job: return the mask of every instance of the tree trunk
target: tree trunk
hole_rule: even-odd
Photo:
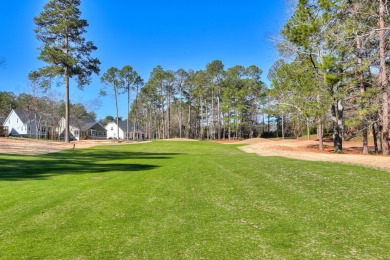
[[[357,35],[356,38],[357,56],[358,74],[359,86],[361,94],[362,99],[361,102],[361,108],[363,112],[365,108],[365,99],[364,94],[366,90],[364,82],[364,77],[362,69],[363,64],[362,57],[361,44],[361,40]],[[363,154],[366,155],[369,153],[368,148],[368,127],[366,117],[364,113],[362,113],[361,118],[362,131],[363,139]]]
[[[205,108],[206,110],[206,128],[207,126],[206,133],[206,137],[208,141],[210,138],[210,128],[211,128],[209,124],[209,120],[208,111],[207,100],[206,102]]]
[[[221,124],[220,109],[220,100],[218,95],[217,100],[217,110],[218,116],[217,114],[218,126],[218,139],[221,139]]]
[[[309,118],[306,118],[306,122],[307,132],[307,140],[310,141],[310,129]]]
[[[187,127],[187,138],[190,138],[191,128],[191,100],[189,100],[188,111]]]
[[[211,104],[211,138],[214,139],[215,139],[215,129],[214,125],[215,121],[214,116],[214,91],[212,88]]]
[[[179,110],[179,137],[182,138],[182,85],[181,83],[179,88],[180,95]]]
[[[116,114],[117,130],[117,137],[119,141],[119,117],[118,108],[117,95],[117,91],[115,86],[114,88],[114,94],[115,100],[116,110]]]
[[[127,109],[128,107],[127,112],[127,130],[126,128],[127,141],[129,141],[129,122],[130,106],[130,86],[128,86],[127,91],[128,96],[127,99],[127,106],[128,104]],[[133,140],[134,138],[134,133],[133,135]]]
[[[321,117],[320,116],[318,120],[317,131],[317,135],[319,142],[319,150],[322,151],[324,150],[323,143],[323,129]]]
[[[322,119],[320,115],[318,117],[317,133],[317,137],[319,141],[319,150],[322,151],[324,150],[323,143],[323,128]],[[320,106],[320,94],[317,94],[316,98],[318,106]],[[318,107],[319,109],[321,108],[319,107]]]
[[[376,133],[378,144],[379,153],[382,153],[382,146],[383,148],[382,141],[382,125],[379,123],[377,123],[377,128],[375,129],[377,129]]]
[[[262,127],[262,133],[264,137],[265,127],[265,114],[263,111],[262,120],[262,124],[263,122]]]
[[[38,138],[39,129],[38,131],[39,128],[39,124],[37,122],[37,115],[38,114],[34,113],[35,127],[36,125],[35,129],[36,127],[36,134],[35,139],[39,139]]]
[[[69,143],[70,141],[70,129],[69,125],[70,115],[70,108],[69,89],[69,74],[68,69],[69,68],[65,67],[64,77],[65,91],[65,132],[64,141],[65,143]]]
[[[226,127],[227,126],[223,125],[223,130],[222,137],[224,141],[226,137]],[[224,119],[226,115],[223,115],[223,117]]]
[[[378,144],[377,131],[376,127],[377,129],[377,123],[373,123],[372,126],[372,132],[374,143],[374,151],[377,155],[379,153]]]
[[[160,138],[165,139],[165,128],[164,111],[165,113],[164,106],[164,102],[163,89],[163,85],[161,82],[160,92],[161,90],[161,100],[160,98],[161,102],[161,130],[162,134],[160,134]]]
[[[137,129],[138,131],[138,86],[137,84],[136,90],[135,103],[134,110],[134,114],[133,131],[133,140],[137,140],[135,139],[136,131]]]
[[[201,115],[200,126],[200,139],[203,139],[204,135],[203,122],[204,118],[203,120],[203,100],[201,97],[200,102],[200,106],[201,104],[200,111]]]
[[[389,155],[389,146],[388,141],[389,133],[388,135],[389,130],[389,126],[388,97],[388,82],[386,68],[386,52],[385,31],[384,14],[385,8],[383,0],[379,0],[379,37],[380,67],[380,85],[382,93],[382,125],[383,129],[382,140],[382,151],[383,155]]]
[[[166,131],[168,140],[170,137],[170,95],[168,90],[167,97],[167,111],[166,109],[167,115],[166,119],[167,123],[167,128]]]
[[[285,139],[284,126],[284,113],[282,112],[281,124],[282,130],[282,139],[284,140]]]
[[[267,97],[267,107],[268,111],[267,116],[267,138],[270,138],[270,117],[269,113],[270,107],[270,98],[268,94]]]
[[[270,116],[271,115],[267,114],[267,136],[269,139],[270,135],[269,137],[270,133]]]
[[[335,100],[334,104],[332,104],[332,112],[333,128],[333,132],[334,152],[337,153],[342,152],[342,148],[343,130],[343,107],[341,103],[341,100]]]
[[[231,107],[228,113],[228,140],[231,140]]]

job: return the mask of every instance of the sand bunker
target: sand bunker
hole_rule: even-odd
[[[277,141],[269,140],[267,141],[244,141],[243,143],[247,142],[252,144],[240,147],[240,149],[248,153],[254,153],[261,156],[278,156],[302,160],[319,161],[338,162],[342,163],[362,165],[370,167],[383,169],[390,172],[390,163],[389,156],[375,155],[362,155],[361,142],[343,142],[343,154],[336,154],[332,152],[333,144],[329,142],[324,142],[324,151],[318,151],[318,141],[287,140],[281,140]],[[370,146],[370,150],[374,149]]]

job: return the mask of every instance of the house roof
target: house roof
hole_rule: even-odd
[[[92,119],[86,118],[78,120],[74,119],[70,119],[70,125],[75,126],[73,127],[81,128],[81,131],[86,131],[92,128],[97,125],[99,125],[102,130],[105,129],[101,124],[97,122]]]
[[[119,127],[122,131],[126,132],[127,128],[127,120],[123,121],[119,121]],[[133,132],[134,130],[134,123],[130,121],[129,122],[129,132]],[[144,130],[142,128],[138,127],[138,131],[144,133]],[[116,121],[112,121],[108,123],[112,123],[116,124]]]
[[[83,127],[84,126],[88,124],[96,123],[97,122],[92,119],[87,118],[81,119],[74,119],[72,117],[69,121],[69,124],[76,127],[80,127],[80,125],[82,129]]]
[[[35,120],[35,116],[33,112],[29,112],[29,113],[22,109],[13,109],[13,110],[22,122],[24,124],[28,123],[31,119],[31,121]]]
[[[81,130],[85,131],[90,129],[91,128],[98,123],[96,122],[90,122],[92,123],[87,123],[83,125]]]

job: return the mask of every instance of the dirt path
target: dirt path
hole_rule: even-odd
[[[22,154],[26,155],[41,154],[53,153],[68,149],[76,149],[87,148],[99,145],[119,145],[123,144],[138,143],[136,142],[120,142],[109,140],[89,140],[77,141],[69,143],[66,143],[54,141],[46,141],[30,139],[20,138],[0,138],[0,153],[13,154]]]
[[[343,154],[334,154],[332,151],[332,142],[324,142],[325,149],[322,153],[318,149],[318,141],[287,140],[273,141],[274,140],[256,138],[235,143],[249,144],[239,148],[242,150],[249,153],[254,153],[261,156],[280,156],[290,158],[303,160],[318,161],[338,162],[342,163],[362,165],[375,168],[379,168],[390,172],[390,156],[372,155],[361,155],[361,142],[343,142]],[[370,150],[374,149],[370,146]]]

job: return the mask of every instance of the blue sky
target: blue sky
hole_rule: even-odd
[[[99,119],[109,115],[115,116],[115,105],[112,97],[99,97],[100,77],[107,69],[113,66],[120,68],[126,65],[130,65],[147,81],[150,71],[159,64],[165,69],[176,70],[180,68],[197,70],[204,69],[207,63],[217,59],[222,61],[226,68],[236,65],[256,65],[263,70],[263,80],[267,82],[266,76],[269,68],[278,57],[277,52],[269,38],[278,34],[286,19],[286,8],[284,0],[263,0],[219,1],[215,0],[185,1],[167,1],[97,0],[82,0],[81,9],[83,18],[88,20],[89,26],[86,38],[94,43],[99,49],[92,55],[99,58],[102,64],[100,76],[94,76],[91,85],[85,86],[83,92],[77,88],[75,83],[71,83],[71,101],[85,103],[89,109],[95,111]],[[3,39],[0,43],[0,56],[6,59],[5,65],[0,65],[0,91],[11,91],[17,94],[28,90],[27,74],[45,64],[38,61],[40,41],[35,39],[33,17],[38,16],[47,0],[15,0],[11,1],[2,1],[0,12],[0,34]],[[125,94],[119,97],[119,115],[125,117],[127,105]],[[63,85],[52,87],[51,91],[62,97]]]

